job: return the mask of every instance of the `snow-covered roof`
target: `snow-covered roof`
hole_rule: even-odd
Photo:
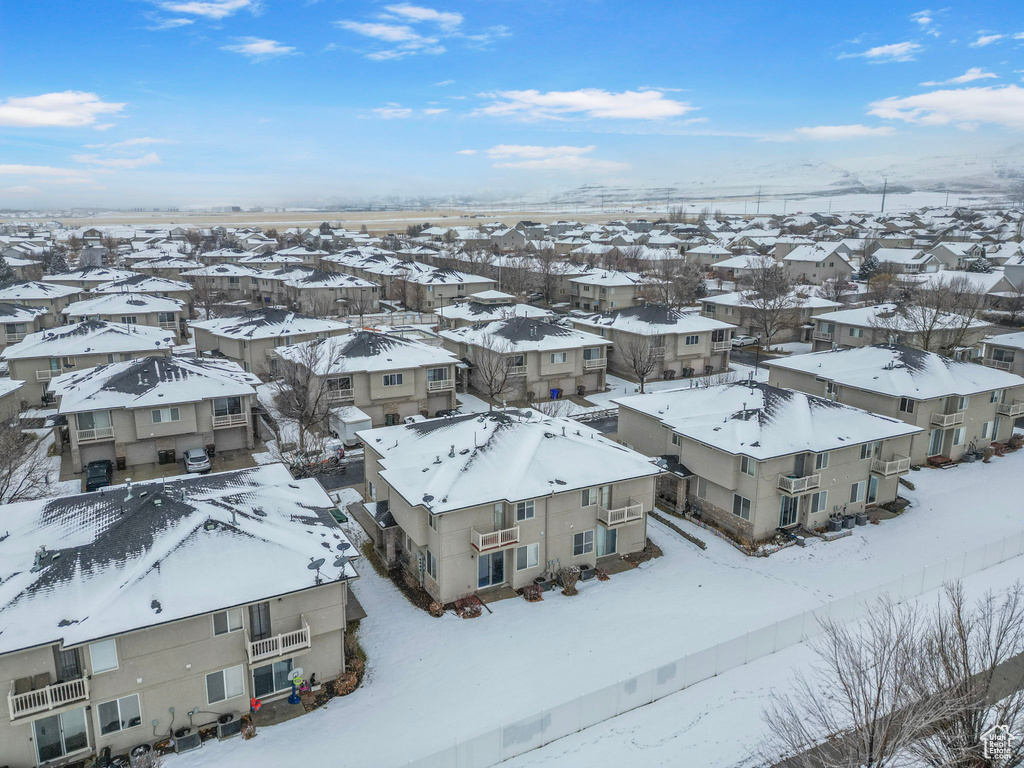
[[[599,336],[530,317],[512,317],[439,332],[439,335],[452,341],[477,346],[487,346],[495,342],[503,343],[506,352],[551,351],[599,345],[608,346],[611,342]]]
[[[253,395],[260,378],[244,371],[236,362],[214,358],[180,357],[164,358],[146,357],[139,359],[104,365],[85,370],[68,372],[51,381],[50,388],[59,397],[58,412],[62,414],[98,410],[148,408],[207,400],[211,398]]]
[[[937,317],[930,316],[938,310],[917,306],[909,307],[888,303],[819,314],[815,317],[816,321],[829,322],[865,328],[879,327],[889,330],[911,333],[916,332],[925,326],[934,330],[951,329],[965,328],[964,317],[953,313],[939,312]],[[969,328],[986,328],[991,324],[978,320],[970,320],[965,326]]]
[[[755,269],[758,265],[758,257],[750,254],[735,256],[725,260],[718,262],[714,265],[715,269]]]
[[[190,327],[203,329],[214,335],[228,338],[253,340],[286,336],[317,333],[335,334],[347,331],[351,327],[346,323],[334,320],[313,317],[281,309],[268,309],[256,310],[235,316],[221,317],[189,323]]]
[[[799,245],[787,254],[782,261],[791,262],[795,262],[818,263],[831,258],[837,258],[846,263],[848,260],[845,254],[836,250],[842,243],[828,243],[834,247],[828,248],[823,246],[826,244],[804,245]]]
[[[449,306],[439,310],[445,319],[451,320],[453,319],[464,320],[476,323],[485,322],[517,316],[522,317],[551,318],[553,314],[551,311],[524,304],[485,304],[474,301],[470,301]]]
[[[572,316],[570,321],[596,328],[608,328],[629,333],[644,335],[680,334],[730,329],[736,326],[704,316],[696,312],[686,311],[660,304],[645,304],[606,312]]]
[[[196,261],[182,256],[178,256],[167,254],[159,257],[136,262],[132,265],[137,269],[158,269],[183,270],[201,268],[202,265]]]
[[[987,337],[984,341],[986,344],[1024,350],[1024,331],[1014,333],[1002,334]]]
[[[770,360],[765,364],[773,368],[797,371],[846,386],[889,396],[925,400],[955,395],[963,396],[1000,389],[1024,386],[1024,378],[1007,372],[965,361],[958,361],[938,354],[900,345],[872,345],[862,347],[844,348]]]
[[[529,409],[463,415],[358,432],[365,445],[382,454],[380,476],[411,505],[424,505],[433,515],[499,501],[511,502],[549,496],[553,492],[563,492],[660,474],[649,458],[610,440],[594,430],[571,419],[546,417]]]
[[[32,307],[6,302],[0,302],[0,323],[27,323],[31,322],[41,315],[47,313],[47,309],[42,307]]]
[[[279,252],[277,253],[254,253],[241,257],[236,263],[246,265],[275,264],[285,265],[288,264],[299,264],[303,263],[303,259],[297,256],[287,255]]]
[[[147,293],[156,294],[166,292],[192,291],[192,286],[185,282],[161,277],[141,274],[137,274],[128,278],[105,283],[94,288],[93,293]]]
[[[811,289],[803,290],[798,289],[794,292],[793,309],[833,309],[844,305],[840,303],[828,300],[812,294]],[[751,293],[746,291],[737,291],[706,297],[700,300],[704,303],[725,306],[751,306],[750,302],[745,299]]]
[[[514,301],[515,297],[511,294],[505,293],[501,291],[490,289],[470,294],[468,298],[483,301],[492,301],[503,300]]]
[[[277,348],[273,351],[281,358],[302,364],[313,361],[316,374],[323,376],[351,372],[395,371],[434,365],[449,365],[457,362],[457,358],[446,350],[396,335],[372,330],[361,330],[350,334],[314,340]],[[313,357],[306,349],[310,345],[323,345],[322,352]]]
[[[138,293],[112,293],[70,303],[61,313],[73,317],[141,313],[180,312],[182,307],[181,300]]]
[[[934,254],[926,254],[923,250],[908,248],[879,248],[871,254],[881,263],[905,264],[917,263],[920,264],[935,259]]]
[[[95,492],[0,506],[7,534],[0,542],[0,654],[59,641],[68,647],[138,629],[188,618],[315,587],[320,584],[358,576],[348,558],[359,556],[329,512],[335,506],[315,479],[294,480],[284,465],[273,464],[222,473],[165,478],[151,482],[105,488]],[[307,569],[314,559],[323,561],[318,572]],[[253,568],[254,563],[273,564],[269,567]]]
[[[180,273],[182,277],[252,277],[258,279],[267,275],[264,271],[251,266],[234,263],[217,263]]]
[[[412,272],[405,277],[408,282],[425,285],[495,282],[488,278],[447,268],[430,268],[426,270]]]
[[[320,257],[328,255],[327,251],[315,249],[315,248],[303,245],[299,245],[279,250],[275,252],[278,255],[289,257],[298,257],[300,258],[312,256]]]
[[[284,280],[286,285],[299,289],[340,288],[370,288],[378,286],[374,282],[345,273],[331,272],[318,269],[311,269]]]
[[[44,276],[42,281],[47,282],[65,283],[69,281],[91,283],[104,283],[117,280],[122,280],[137,275],[136,272],[116,268],[97,266],[83,268],[65,273]]]
[[[584,284],[606,287],[613,287],[635,285],[645,282],[644,277],[638,273],[600,269],[594,270],[568,280],[573,283]]]
[[[85,321],[28,334],[21,342],[8,346],[0,355],[4,359],[27,359],[51,357],[70,357],[86,354],[108,354],[122,352],[142,352],[171,348],[176,342],[176,332],[142,325],[130,325],[94,320]]]
[[[704,388],[694,387],[612,399],[619,405],[655,418],[674,432],[701,443],[732,454],[743,454],[759,461],[808,451],[817,453],[873,441],[921,432],[921,428],[822,398],[772,386],[764,382],[745,381]]]
[[[0,398],[3,398],[16,392],[24,386],[25,381],[15,380],[5,377],[0,378]]]
[[[44,300],[60,298],[75,295],[82,292],[81,288],[62,284],[37,281],[25,281],[0,288],[0,301],[37,300]]]

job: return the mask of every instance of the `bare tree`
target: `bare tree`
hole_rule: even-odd
[[[741,304],[748,309],[751,319],[751,328],[757,330],[763,335],[765,348],[770,350],[773,339],[794,321],[794,313],[790,311],[800,306],[800,298],[795,294],[795,282],[784,267],[769,256],[757,256],[747,259],[748,274],[741,281],[745,289],[742,293]]]
[[[475,387],[489,397],[489,410],[493,410],[494,401],[507,391],[517,360],[512,351],[512,345],[509,340],[490,334],[485,334],[478,343],[470,347],[468,357],[472,367],[472,380]]]
[[[84,247],[82,239],[77,236],[72,236],[67,242],[67,248],[72,260],[77,260]]]
[[[623,364],[638,380],[641,393],[645,393],[645,382],[657,367],[664,354],[664,336],[645,336],[637,334],[620,334],[622,340],[617,340],[613,352],[619,357]]]
[[[545,248],[539,250],[534,259],[535,264],[536,286],[537,291],[542,295],[547,304],[555,303],[561,269],[563,263],[555,252],[553,248]]]
[[[182,279],[191,285],[190,296],[190,303],[201,320],[209,319],[219,316],[221,306],[226,300],[225,293],[215,288],[214,280],[210,277],[198,275],[194,276],[183,275]]]
[[[871,324],[881,341],[895,341],[935,352],[948,351],[965,345],[968,335],[975,326],[985,304],[985,297],[968,278],[961,276],[949,278],[941,276],[919,289],[913,297],[891,302],[893,306],[875,315]]]
[[[349,316],[355,315],[359,315],[359,325],[363,326],[363,319],[364,315],[372,312],[374,308],[374,296],[370,289],[366,288],[362,288],[346,300],[346,311]]]
[[[614,268],[618,269],[622,271],[639,272],[642,266],[646,250],[645,246],[641,245],[630,245],[632,246],[617,247],[615,250],[617,257]]]
[[[278,446],[280,451],[287,451],[287,447],[292,441],[285,430],[294,431],[294,442],[300,455],[317,451],[329,435],[330,416],[342,406],[342,397],[337,393],[352,388],[351,378],[345,375],[345,359],[342,346],[329,339],[306,342],[284,348],[288,351],[280,355],[276,370],[277,375],[272,384],[275,417],[278,421]]]
[[[669,205],[667,218],[669,223],[682,223],[686,221],[685,210],[683,206],[679,205]]]
[[[52,494],[53,490],[49,486],[49,471],[50,463],[47,459],[47,442],[34,433],[23,431],[17,418],[4,422],[0,422],[0,503],[5,504],[45,497]]]
[[[847,285],[848,283],[846,276],[837,271],[832,275],[824,280],[820,286],[816,289],[817,296],[830,301],[841,302],[844,295],[848,293]]]

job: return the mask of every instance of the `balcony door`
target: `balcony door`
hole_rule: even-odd
[[[272,635],[269,605],[268,601],[248,606],[249,618],[250,640],[255,641],[266,639]]]
[[[934,456],[941,455],[943,451],[943,446],[945,434],[945,430],[940,429],[936,429],[931,431],[929,439],[928,456]]]
[[[483,554],[478,556],[478,588],[484,588],[503,584],[505,580],[504,573],[504,563],[505,551]]]
[[[79,679],[82,677],[82,671],[78,649],[64,649],[54,646],[55,668],[56,677],[57,681],[62,682]]]
[[[797,524],[798,517],[799,497],[792,497],[783,495],[781,498],[780,507],[779,527],[783,528]]]

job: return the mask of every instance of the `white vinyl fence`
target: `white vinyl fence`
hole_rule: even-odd
[[[1008,537],[839,599],[688,655],[625,680],[574,698],[530,716],[461,741],[433,754],[409,761],[408,768],[487,768],[677,692],[692,685],[804,641],[816,635],[824,618],[845,622],[862,618],[879,596],[886,594],[899,603],[939,588],[946,582],[975,573],[1024,554],[1024,531]]]

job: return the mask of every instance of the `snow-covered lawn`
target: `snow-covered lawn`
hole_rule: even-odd
[[[586,582],[575,599],[551,593],[539,604],[516,599],[493,603],[480,619],[464,621],[449,615],[437,620],[412,607],[396,589],[364,563],[354,590],[370,616],[361,623],[360,639],[369,656],[369,670],[361,690],[314,713],[261,732],[255,742],[233,740],[169,761],[171,768],[272,768],[292,762],[297,743],[305,754],[344,756],[344,765],[388,768],[431,753],[461,740],[660,665],[835,598],[896,577],[1023,529],[1019,493],[1024,451],[1002,458],[945,471],[926,470],[909,475],[919,490],[908,494],[915,504],[905,515],[880,525],[857,528],[851,537],[802,549],[793,547],[766,558],[749,558],[704,530],[688,528],[709,545],[703,552],[654,520],[649,523],[650,537],[664,549],[664,557],[603,582]],[[694,721],[708,705],[701,699],[683,720]],[[750,679],[743,668],[732,679]],[[750,703],[737,710],[742,719]]]
[[[812,352],[813,344],[808,342],[787,342],[774,345],[773,350],[784,352],[792,355],[801,354],[806,354]]]

